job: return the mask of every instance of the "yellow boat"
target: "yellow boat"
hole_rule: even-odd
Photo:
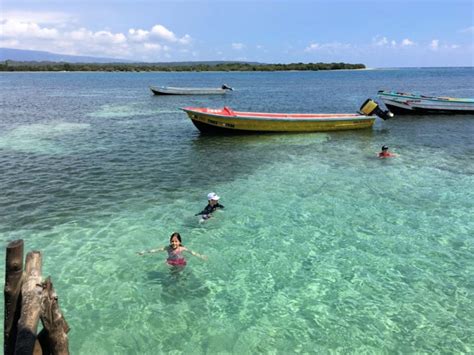
[[[314,132],[364,129],[372,127],[376,117],[372,115],[374,113],[385,119],[393,116],[390,112],[381,110],[373,100],[369,99],[361,106],[359,113],[348,114],[326,113],[310,114],[312,113],[277,113],[247,112],[235,111],[228,107],[225,107],[217,109],[188,107],[181,109],[186,112],[193,123],[202,133],[230,133],[283,132]]]

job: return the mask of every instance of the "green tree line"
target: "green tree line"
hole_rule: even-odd
[[[210,64],[202,63],[186,63],[182,64],[176,63],[171,64],[163,63],[80,63],[54,62],[24,62],[7,60],[0,63],[0,71],[8,71],[12,72],[21,71],[89,71],[112,72],[182,72],[229,71],[288,71],[292,70],[305,71],[352,69],[365,69],[365,64],[331,63],[302,63],[280,64],[241,63],[239,62]]]

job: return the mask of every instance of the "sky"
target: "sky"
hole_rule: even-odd
[[[0,47],[46,51],[61,54],[104,57],[150,62],[199,61],[245,61],[267,63],[299,63],[334,62],[361,63],[370,68],[399,67],[474,66],[474,0],[368,0],[364,1],[316,0],[125,0],[0,0]]]

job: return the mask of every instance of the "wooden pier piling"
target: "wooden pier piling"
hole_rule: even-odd
[[[68,355],[68,335],[69,327],[59,307],[58,298],[52,284],[50,277],[43,281],[42,276],[42,256],[40,251],[32,251],[26,255],[25,268],[23,272],[23,240],[16,240],[8,244],[6,255],[6,269],[4,295],[5,299],[4,338],[4,354],[27,355],[38,354]],[[41,320],[42,328],[41,332],[37,335],[39,319]]]

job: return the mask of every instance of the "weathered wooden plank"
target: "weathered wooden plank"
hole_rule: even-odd
[[[59,306],[57,295],[53,287],[50,276],[48,277],[43,284],[42,310],[41,319],[44,328],[40,334],[43,339],[43,333],[45,333],[48,340],[46,343],[48,344],[50,353],[54,355],[69,355],[68,344],[68,338],[67,334],[69,330],[69,326],[64,318]]]
[[[25,268],[25,273],[21,290],[22,297],[21,310],[21,315],[18,322],[18,329],[15,347],[15,355],[30,355],[34,352],[38,323],[41,311],[41,299],[43,290],[41,276],[42,257],[39,251],[28,252],[26,257]]]
[[[7,245],[6,252],[5,284],[4,289],[4,299],[5,303],[4,314],[4,354],[9,355],[14,353],[17,333],[17,324],[20,317],[21,307],[21,290],[23,270],[23,258],[24,244],[23,240],[19,239],[11,242]]]

